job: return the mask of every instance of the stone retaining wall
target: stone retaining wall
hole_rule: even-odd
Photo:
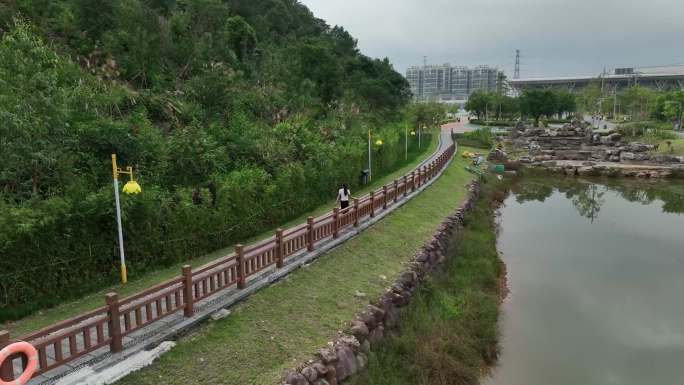
[[[347,332],[342,333],[325,347],[320,349],[315,358],[284,375],[283,383],[289,385],[338,385],[364,368],[368,362],[368,354],[372,348],[382,341],[386,332],[397,326],[402,309],[409,304],[418,287],[428,274],[447,259],[450,242],[462,226],[464,217],[474,206],[480,194],[480,184],[474,181],[469,185],[467,198],[457,210],[443,221],[432,237],[414,257],[406,269],[389,289],[375,302],[369,305],[351,321]]]
[[[679,178],[684,177],[684,165],[679,165],[661,166],[644,164],[640,165],[635,165],[614,163],[574,162],[552,161],[538,163],[527,167],[539,169],[562,175],[573,176],[619,177],[650,179]]]

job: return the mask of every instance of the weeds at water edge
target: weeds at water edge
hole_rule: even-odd
[[[505,271],[497,252],[493,200],[501,200],[501,192],[491,184],[483,185],[483,194],[474,211],[467,216],[465,227],[453,241],[449,259],[443,269],[425,282],[402,316],[399,330],[388,338],[370,355],[368,369],[352,381],[352,385],[469,385],[478,384],[486,368],[496,363],[498,356],[498,327],[499,307],[502,290],[501,278]]]

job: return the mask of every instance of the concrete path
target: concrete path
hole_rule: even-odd
[[[594,120],[591,115],[585,115],[584,118],[586,122],[590,123],[595,127],[596,127],[602,130],[605,125],[610,130],[617,128],[618,125],[614,123],[607,120]]]
[[[111,367],[136,367],[140,364],[132,357],[139,357],[141,352],[155,347],[165,341],[170,340],[201,323],[216,313],[227,309],[245,299],[255,292],[276,282],[298,268],[309,263],[360,233],[402,206],[441,177],[442,170],[438,176],[386,209],[379,212],[376,217],[363,220],[357,228],[351,227],[341,231],[338,239],[329,239],[318,243],[315,251],[311,252],[303,251],[288,258],[284,267],[280,269],[272,267],[261,274],[248,280],[246,289],[240,290],[234,288],[228,289],[195,304],[196,314],[192,317],[184,317],[182,312],[175,313],[139,329],[124,338],[124,352],[112,354],[107,346],[87,354],[82,357],[34,378],[28,385],[42,385],[53,384],[64,385],[83,384],[84,373],[98,373],[111,372]],[[419,167],[431,161],[452,144],[451,130],[458,132],[463,130],[464,122],[444,125],[441,131],[438,149],[417,167]],[[84,342],[80,336],[76,343],[82,346]],[[149,298],[141,298],[135,302],[144,302]],[[16,373],[22,372],[19,368],[15,368]],[[69,349],[66,344],[62,349]],[[157,311],[153,306],[152,311]],[[125,364],[130,361],[130,365]]]
[[[458,116],[462,122],[454,122],[443,125],[442,128],[444,130],[451,131],[455,134],[462,134],[468,132],[473,131],[480,126],[471,125],[467,115]]]

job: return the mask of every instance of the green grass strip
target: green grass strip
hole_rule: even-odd
[[[232,314],[224,320],[209,323],[181,339],[176,347],[152,366],[121,380],[122,384],[184,384],[194,383],[244,385],[278,383],[284,371],[309,358],[311,354],[331,340],[371,299],[377,298],[386,290],[419,248],[430,238],[445,216],[453,212],[466,197],[466,185],[472,178],[464,169],[465,162],[458,156],[455,161],[433,185],[392,214],[355,238],[345,243],[310,266],[295,272],[279,283],[255,294],[247,301],[235,307]],[[366,299],[355,297],[357,291],[365,293]]]
[[[352,381],[350,385],[477,385],[488,367],[494,363],[498,355],[498,327],[499,305],[502,286],[502,266],[496,248],[496,237],[490,200],[485,197],[478,202],[476,209],[467,216],[465,229],[454,241],[444,270],[435,274],[424,283],[401,318],[399,331],[386,339],[380,347],[370,354],[368,370],[360,374]],[[485,193],[490,186],[485,185]]]

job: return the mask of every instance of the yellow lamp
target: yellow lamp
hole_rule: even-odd
[[[415,131],[411,131],[411,135],[414,136],[416,136],[416,132]]]
[[[128,195],[136,195],[141,193],[141,188],[139,184],[134,180],[131,180],[125,184],[122,191]]]
[[[378,146],[382,146],[383,145],[383,141],[379,139],[374,143]]]

